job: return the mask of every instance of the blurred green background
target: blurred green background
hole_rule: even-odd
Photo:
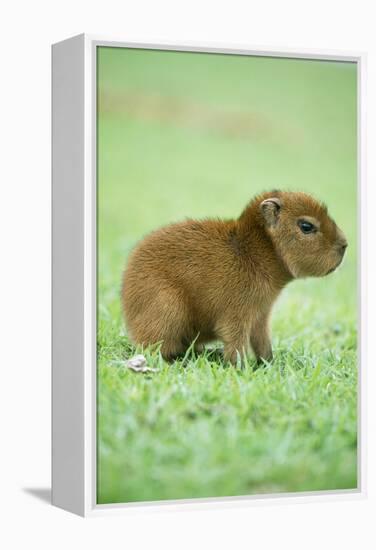
[[[99,47],[98,54],[98,502],[110,502],[356,487],[356,417],[357,129],[357,72],[353,63]],[[308,191],[327,203],[330,213],[348,237],[349,246],[343,266],[330,278],[295,281],[285,290],[276,307],[273,319],[273,341],[277,356],[274,368],[237,374],[206,358],[202,364],[192,359],[187,368],[177,364],[169,367],[161,363],[157,353],[150,353],[149,361],[157,361],[162,373],[150,379],[126,371],[120,363],[135,350],[125,335],[120,306],[120,281],[129,251],[144,234],[164,224],[187,217],[237,217],[255,193],[274,188]],[[229,411],[213,413],[215,420],[199,416],[200,422],[185,417],[187,401],[200,412],[200,403],[217,403],[221,398],[221,384],[214,386],[210,395],[201,394],[203,386],[209,387],[217,375],[225,388],[234,376],[257,409],[263,399],[266,416],[256,431],[245,423],[236,439],[234,429],[227,425]],[[292,434],[281,465],[265,460],[274,445],[279,448],[292,418],[296,418],[296,406],[306,422]],[[167,433],[170,415],[178,415],[183,406],[181,430],[191,433],[190,446],[178,433],[172,442]],[[243,483],[239,470],[247,464],[256,461],[257,479]],[[221,458],[214,438],[230,436],[233,450]],[[262,386],[278,393],[271,404],[260,390]],[[230,412],[237,421],[246,413],[236,409],[235,393]],[[147,406],[156,416],[151,427],[142,415]],[[283,412],[286,424],[274,430],[273,419]],[[194,448],[202,438],[205,432],[205,453]],[[220,473],[208,482],[207,466]],[[295,388],[295,400],[284,394],[287,387]],[[188,446],[189,450],[183,459],[178,451]],[[322,360],[320,377],[314,370]],[[220,431],[216,423],[222,421],[227,424]],[[164,398],[170,405],[157,406]]]

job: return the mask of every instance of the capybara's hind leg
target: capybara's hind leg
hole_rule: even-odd
[[[189,333],[189,323],[188,312],[184,302],[183,296],[173,289],[164,289],[158,291],[150,302],[149,306],[143,314],[144,324],[144,330],[146,337],[142,339],[149,343],[162,342],[161,349],[161,353],[164,359],[170,361],[185,352],[187,348],[186,344]]]
[[[169,341],[170,340],[164,340],[161,347],[161,353],[164,360],[170,363],[181,357],[185,354],[186,350],[183,346],[178,343]]]
[[[161,352],[164,359],[170,362],[185,353],[188,347],[187,342],[186,335],[188,331],[186,320],[180,311],[179,317],[178,315],[172,316],[169,320],[165,319],[160,341],[162,341]]]

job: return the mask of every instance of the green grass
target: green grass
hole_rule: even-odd
[[[98,204],[98,503],[104,503],[350,488],[357,486],[357,452],[356,147],[356,69],[352,64],[136,51],[101,48],[99,57]],[[224,365],[218,352],[210,350],[168,365],[162,361],[157,347],[144,351],[149,365],[159,370],[151,374],[138,374],[124,368],[124,360],[140,350],[133,347],[124,330],[119,299],[121,276],[129,251],[145,233],[163,224],[188,217],[237,216],[247,202],[256,192],[276,187],[308,191],[323,199],[350,242],[343,267],[326,279],[309,279],[289,284],[275,307],[272,326],[275,361],[256,370],[253,360],[242,370]]]

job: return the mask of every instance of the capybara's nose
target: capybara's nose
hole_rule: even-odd
[[[340,247],[340,251],[343,256],[345,252],[347,247],[348,247],[348,245],[347,241],[345,241],[341,243],[339,249]]]

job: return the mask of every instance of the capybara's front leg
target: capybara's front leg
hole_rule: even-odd
[[[238,356],[242,364],[244,356],[248,354],[249,350],[249,341],[246,327],[239,322],[239,320],[232,320],[222,324],[217,330],[218,335],[224,343],[224,358],[225,362],[229,361],[233,365],[237,366]]]
[[[273,359],[273,355],[269,327],[269,314],[264,314],[266,315],[259,316],[251,326],[250,340],[251,346],[255,354],[258,363],[262,363],[263,359],[270,361]]]

